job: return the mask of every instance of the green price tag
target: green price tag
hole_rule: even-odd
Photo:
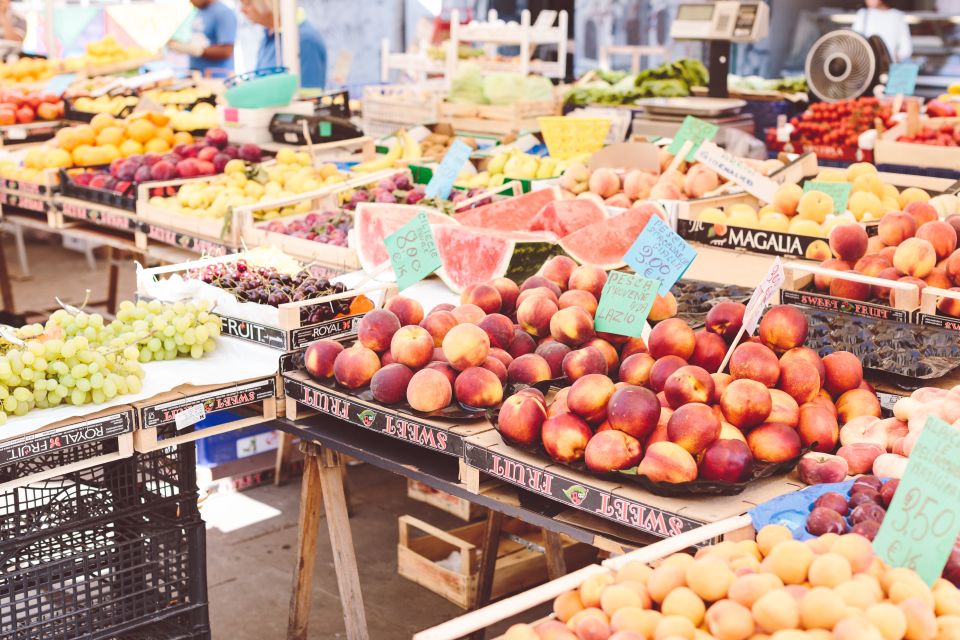
[[[809,181],[804,184],[803,194],[813,190],[822,192],[831,197],[833,201],[833,213],[842,213],[846,211],[848,201],[850,196],[852,185],[847,182],[827,182]]]
[[[398,288],[403,290],[428,276],[441,266],[438,251],[433,238],[428,218],[422,211],[412,220],[397,231],[383,239],[397,280]]]
[[[332,124],[328,121],[321,121],[319,124],[319,133],[318,131],[320,137],[330,137],[332,134]]]
[[[680,128],[673,138],[671,143],[667,148],[668,152],[675,156],[679,153],[684,144],[688,141],[693,144],[685,159],[692,162],[697,151],[702,143],[707,140],[713,140],[718,131],[718,126],[712,124],[691,116],[686,116]]]
[[[908,465],[873,543],[874,552],[889,565],[914,569],[927,584],[931,585],[940,577],[960,531],[960,432],[945,422],[935,417],[929,417],[910,456]]]
[[[600,331],[633,337],[640,337],[646,320],[660,286],[660,281],[618,271],[611,271],[603,288],[595,316],[595,329]]]

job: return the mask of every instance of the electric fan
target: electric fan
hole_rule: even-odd
[[[878,36],[865,37],[855,31],[843,29],[826,33],[813,44],[806,58],[805,70],[809,91],[821,101],[834,102],[855,98],[871,93],[880,82],[885,80],[891,60],[887,47]]]

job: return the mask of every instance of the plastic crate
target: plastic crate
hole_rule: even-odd
[[[206,612],[206,604],[195,607],[189,607],[189,611],[173,615],[165,619],[151,622],[139,628],[115,636],[116,640],[209,640],[211,635]],[[204,621],[195,620],[202,614]]]
[[[66,638],[104,639],[117,637],[179,607],[207,604],[205,526],[199,518],[186,522],[171,521],[155,515],[142,515],[119,522],[109,538],[88,544],[88,550],[71,556],[0,574],[0,640],[22,640]],[[197,621],[202,624],[206,612],[201,608],[197,613]]]
[[[231,462],[246,456],[239,453],[237,447],[239,441],[250,437],[273,432],[273,428],[268,425],[254,425],[240,430],[213,435],[196,441],[197,447],[197,464],[209,466]],[[222,424],[239,417],[235,415],[222,417],[218,423]],[[213,414],[211,418],[220,416],[222,414]],[[215,424],[209,424],[206,426],[215,426]],[[263,449],[260,453],[269,449]]]
[[[132,212],[136,212],[137,183],[130,183],[123,192],[78,185],[71,177],[66,169],[60,169],[60,175],[61,191],[63,196],[74,198]],[[77,167],[83,169],[93,169],[108,170],[109,164],[100,166],[93,166]]]

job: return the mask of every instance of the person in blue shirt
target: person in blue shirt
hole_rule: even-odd
[[[300,44],[300,84],[302,88],[320,89],[324,88],[326,81],[327,53],[324,41],[318,30],[306,18],[301,9],[298,13],[298,25]],[[264,28],[264,35],[258,49],[256,67],[260,69],[278,66],[278,58],[282,66],[282,55],[278,55],[278,50],[282,53],[281,38],[275,38],[275,24],[272,8],[265,0],[241,0],[241,10],[248,20]]]
[[[198,9],[192,25],[191,41],[178,47],[171,43],[171,49],[186,53],[190,56],[189,60],[190,68],[206,75],[224,77],[232,74],[234,68],[233,57],[237,26],[237,18],[234,12],[218,0],[190,0],[194,7]]]

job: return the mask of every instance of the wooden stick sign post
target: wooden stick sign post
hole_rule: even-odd
[[[752,335],[756,329],[764,309],[772,297],[782,284],[785,277],[782,263],[780,257],[776,257],[766,275],[753,293],[746,306],[742,325],[726,353],[717,373],[723,372],[727,365],[734,351],[745,333]]]
[[[941,575],[960,531],[960,431],[932,415],[927,421],[915,446],[911,452],[908,464],[884,519],[873,542],[874,551],[883,560],[893,566],[914,569],[926,583],[932,586]]]
[[[426,214],[422,212],[397,231],[383,239],[396,277],[399,290],[403,290],[428,276],[441,266],[439,255]]]

